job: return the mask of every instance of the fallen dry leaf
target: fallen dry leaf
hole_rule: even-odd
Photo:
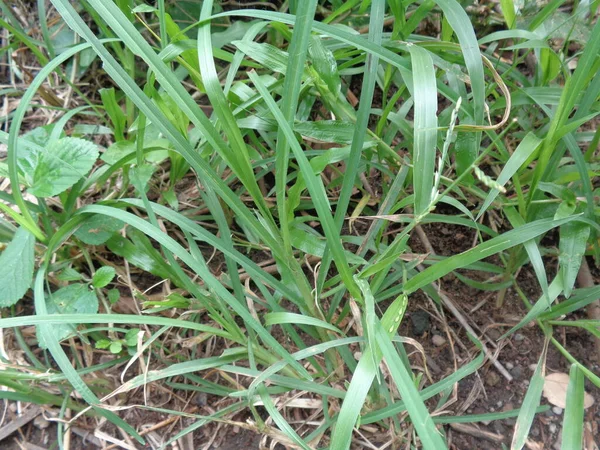
[[[565,373],[555,373],[546,375],[543,389],[543,393],[550,403],[564,409],[566,406],[566,399],[569,380],[569,375]],[[584,409],[588,408],[594,404],[594,398],[588,393],[584,391]]]

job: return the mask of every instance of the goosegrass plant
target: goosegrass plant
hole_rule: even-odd
[[[548,345],[553,344],[572,365],[562,448],[581,448],[584,378],[600,388],[600,378],[553,337],[556,327],[576,326],[598,339],[598,322],[568,319],[599,297],[600,289],[574,287],[584,254],[598,259],[597,161],[600,29],[595,20],[597,1],[569,6],[556,0],[535,11],[506,0],[481,23],[455,1],[289,1],[278,10],[224,10],[211,0],[202,2],[191,22],[181,21],[176,5],[160,0],[154,4],[125,0],[50,1],[62,25],[55,30],[46,19],[50,5],[39,0],[41,41],[12,15],[10,2],[1,1],[2,23],[13,39],[3,54],[21,45],[29,48],[41,67],[6,120],[10,132],[0,132],[9,154],[3,169],[12,189],[2,193],[6,249],[1,253],[0,304],[9,309],[0,326],[13,329],[31,367],[6,366],[0,373],[1,398],[59,406],[106,419],[143,443],[145,438],[110,405],[112,398],[158,382],[182,393],[199,391],[229,399],[228,405],[207,416],[192,414],[196,421],[173,437],[170,442],[211,422],[226,420],[243,411],[253,420],[256,430],[283,444],[301,448],[348,449],[364,424],[377,424],[399,443],[436,450],[447,448],[443,424],[517,417],[512,449],[523,449],[540,402]],[[412,367],[406,346],[418,344],[397,335],[407,307],[420,289],[443,310],[438,291],[449,273],[472,288],[496,292],[499,309],[508,288],[517,290],[529,312],[507,335],[535,320],[547,339],[522,406],[514,411],[459,417],[439,413],[457,383],[489,362],[478,336],[469,336],[473,359],[437,382]],[[55,122],[23,134],[23,122],[37,95],[52,89],[52,73],[75,88],[79,74],[94,68],[108,77],[95,104],[77,88],[80,107],[63,111]],[[474,228],[478,240],[467,251],[446,257],[414,253],[408,240],[430,222]],[[168,286],[158,298],[136,291],[128,299],[121,288],[132,265]],[[300,395],[318,404],[307,426],[294,423],[285,404]],[[530,264],[542,292],[539,299],[529,299],[517,282],[517,273]],[[86,376],[126,364],[122,385],[111,390]],[[113,352],[116,359],[100,364],[79,358],[76,345]],[[29,347],[18,328],[34,325],[43,356]],[[116,313],[117,305],[136,296],[143,303],[140,314]],[[15,304],[31,291],[35,306],[31,315],[15,315]],[[92,117],[102,128],[70,132],[67,124]],[[173,333],[194,346],[184,354],[179,344],[160,344]],[[440,23],[439,36],[417,33],[420,24]],[[69,29],[74,45],[58,47],[56,34]],[[558,230],[558,246],[542,244],[542,238]],[[179,191],[188,179],[196,198],[184,198]],[[41,382],[59,387],[65,398],[46,391]],[[92,137],[110,136],[101,152]],[[161,410],[148,403],[138,407],[185,415],[183,411]],[[132,374],[138,360],[151,369]],[[465,275],[463,269],[482,274],[483,281]],[[216,254],[224,261],[217,272],[213,261]],[[204,375],[221,373],[218,383]],[[258,256],[267,255],[271,265],[262,264]],[[557,272],[547,265],[556,258]]]

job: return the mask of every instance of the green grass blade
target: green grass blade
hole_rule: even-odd
[[[268,90],[255,72],[249,72],[249,77],[260,93],[267,106],[277,121],[279,126],[285,133],[293,153],[296,158],[322,225],[337,268],[346,286],[353,297],[360,300],[361,294],[354,280],[344,252],[339,233],[334,223],[327,195],[320,177],[314,173],[311,165],[295,137],[293,132]]]
[[[293,443],[305,450],[311,450],[311,449],[284,418],[273,403],[263,384],[258,390],[262,401],[270,416],[277,425]],[[301,9],[302,2],[300,6]]]
[[[500,4],[502,13],[504,17],[506,25],[510,29],[514,28],[516,18],[515,7],[513,0],[500,0]]]
[[[5,328],[46,324],[64,324],[68,323],[91,324],[113,323],[116,324],[133,324],[165,326],[193,330],[217,336],[227,339],[232,339],[232,336],[227,332],[223,330],[209,326],[188,321],[157,316],[146,315],[142,316],[137,315],[115,314],[39,314],[32,316],[23,316],[0,319],[0,328]]]
[[[377,55],[369,52],[366,57],[365,71],[362,84],[358,110],[352,136],[350,153],[346,163],[346,170],[336,207],[335,218],[336,225],[340,231],[347,213],[348,207],[358,172],[359,164],[366,136],[377,75],[379,64],[379,59]],[[385,1],[375,0],[371,7],[368,40],[379,46],[382,40],[383,23],[385,8]],[[323,258],[319,275],[318,288],[321,289],[330,264],[330,254],[326,252]]]
[[[547,297],[550,303],[550,298],[548,292],[548,283],[546,269],[538,246],[534,240],[529,240],[523,244],[542,290],[543,295]],[[525,225],[525,222],[521,216],[517,213],[515,209],[511,207],[506,207],[504,211],[512,226],[515,228]],[[551,306],[549,302],[547,306]]]
[[[576,364],[572,364],[570,370],[570,375],[569,384],[567,390],[567,396],[566,407],[564,413],[562,436],[561,450],[579,450],[582,448],[583,438],[584,416],[584,378],[583,373]]]
[[[90,0],[89,2],[100,15],[132,52],[144,59],[160,84],[183,112],[202,133],[209,143],[227,162],[236,173],[267,220],[270,216],[269,209],[258,186],[252,170],[242,152],[234,151],[223,139],[195,101],[180,82],[169,66],[165,64],[135,27],[114,3],[100,0]],[[53,0],[54,4],[65,9],[66,0]]]
[[[542,139],[540,139],[532,133],[528,133],[517,147],[514,152],[506,163],[497,179],[497,183],[502,186],[503,186],[516,174],[519,169],[538,148],[542,144]],[[496,189],[492,189],[489,193],[476,218],[477,221],[485,212],[495,199],[500,192]]]
[[[284,119],[291,128],[293,126],[299,101],[300,89],[304,72],[307,53],[311,32],[311,27],[317,4],[317,0],[304,0],[298,4],[295,26],[289,49],[289,56],[283,88],[284,95],[282,99],[281,110]],[[282,128],[279,128],[277,135],[275,171],[275,186],[281,232],[285,250],[291,253],[291,245],[289,217],[293,212],[288,211],[286,197],[286,187],[288,171],[290,143]]]
[[[277,239],[262,225],[234,192],[230,189],[201,156],[169,121],[142,91],[110,53],[103,47],[102,43],[82,20],[68,2],[61,0],[54,0],[55,6],[68,24],[79,34],[90,43],[96,52],[104,62],[104,68],[115,81],[123,91],[163,134],[185,158],[202,179],[204,183],[210,183],[218,194],[222,197],[235,214],[237,219],[241,220],[256,236],[260,236],[278,259],[283,257],[279,250],[281,246]]]
[[[397,387],[403,399],[407,410],[424,449],[429,450],[439,450],[448,449],[440,433],[436,428],[434,423],[416,387],[415,387],[413,378],[401,360],[387,333],[387,330],[384,330],[379,322],[375,332],[377,341],[383,355],[384,360]]]
[[[413,161],[414,211],[417,217],[424,215],[428,212],[433,198],[433,185],[435,165],[437,134],[437,93],[435,72],[432,59],[428,51],[416,46],[412,45],[409,48],[412,64],[412,72],[414,107],[414,136]]]
[[[270,211],[266,205],[255,178],[251,163],[248,149],[229,104],[222,90],[214,62],[212,47],[211,29],[210,22],[203,22],[198,31],[198,60],[203,83],[214,111],[220,121],[232,149],[226,149],[225,153],[233,168],[239,171],[239,177],[255,200],[266,220],[273,222]],[[202,5],[201,19],[209,18],[212,8],[212,1],[204,1]],[[204,123],[205,129],[199,128],[204,132],[208,130],[213,131],[212,126],[203,114],[198,114],[199,120]],[[220,144],[221,138],[215,135],[215,143],[223,148],[224,143]],[[176,79],[172,80],[166,79],[167,83],[178,83]]]
[[[571,77],[567,80],[558,105],[550,123],[549,129],[536,166],[530,186],[530,191],[528,199],[531,203],[536,193],[537,187],[548,167],[547,166],[558,142],[557,135],[558,131],[566,124],[579,96],[596,72],[593,68],[597,68],[598,56],[600,53],[600,22],[597,22],[592,31],[589,39],[584,49],[583,53],[578,60],[577,67]]]
[[[535,371],[533,375],[516,422],[511,446],[511,450],[521,450],[525,444],[538,407],[539,405],[544,384],[544,378],[548,340],[545,340],[544,347]]]
[[[485,88],[483,64],[476,36],[470,21],[469,17],[461,5],[455,0],[437,0],[437,3],[442,10],[445,18],[454,31],[459,41],[471,83],[471,90],[473,98],[473,120],[475,125],[483,125],[485,102]],[[459,174],[468,169],[478,155],[481,136],[481,132],[476,132],[462,144],[463,148],[457,152],[457,169]]]
[[[573,222],[562,225],[560,229],[559,254],[559,259],[560,273],[563,279],[563,286],[565,298],[569,298],[573,289],[576,280],[586,251],[587,242],[590,235],[590,226],[586,224]]]
[[[493,238],[467,251],[450,257],[440,263],[433,265],[406,282],[405,292],[411,293],[442,277],[452,271],[470,264],[507,249],[523,243],[545,233],[551,229],[573,220],[576,216],[570,216],[559,220],[551,219],[544,219],[529,223],[523,226]]]
[[[324,328],[338,333],[342,334],[341,330],[334,326],[328,323],[318,319],[299,314],[286,312],[273,312],[265,315],[264,318],[265,326],[269,326],[286,323],[289,324],[301,324]]]
[[[482,351],[475,359],[462,367],[447,377],[432,385],[420,391],[421,400],[425,401],[447,390],[464,378],[477,371],[484,363],[486,358]],[[406,411],[406,407],[404,402],[398,402],[372,412],[367,413],[360,421],[364,424],[375,423]]]
[[[226,302],[228,306],[248,324],[268,346],[290,364],[299,374],[308,379],[312,379],[304,367],[294,360],[290,355],[250,313],[244,306],[240,304],[237,300],[204,265],[199,264],[198,260],[193,257],[179,244],[173,239],[147,222],[132,214],[111,207],[96,205],[86,206],[85,212],[92,212],[116,218],[136,228],[156,241],[195,271],[208,286],[222,299]]]
[[[343,403],[332,436],[330,450],[346,450],[350,447],[353,429],[362,409],[366,397],[379,369],[378,365],[382,357],[381,353],[376,347],[374,355],[371,348],[367,347],[362,356],[354,372]],[[400,324],[408,303],[408,298],[404,295],[400,295],[387,309],[381,321],[386,332],[393,336],[396,332]]]
[[[135,438],[139,443],[144,444],[144,439],[137,433],[135,429],[124,421],[114,413],[106,409],[102,408],[100,401],[84,382],[72,365],[57,339],[54,332],[54,328],[48,324],[40,324],[38,329],[54,359],[75,390],[87,401],[98,414],[104,417],[112,423]],[[45,293],[44,292],[44,284],[45,272],[47,267],[43,267],[38,271],[34,285],[34,298],[36,313],[43,315],[47,314]]]
[[[550,284],[548,288],[548,295],[542,295],[540,299],[535,304],[521,321],[498,339],[503,339],[542,315],[563,291],[562,278],[561,276],[556,276]]]

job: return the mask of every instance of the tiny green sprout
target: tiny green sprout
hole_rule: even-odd
[[[140,331],[138,328],[132,328],[126,332],[123,339],[99,339],[95,344],[96,349],[107,349],[114,354],[118,354],[122,352],[125,347],[131,350],[129,351],[134,351],[137,344],[138,339],[138,335]]]

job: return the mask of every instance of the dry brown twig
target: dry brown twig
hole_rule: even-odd
[[[579,287],[584,288],[592,287],[595,285],[589,266],[584,255],[577,278]],[[589,319],[592,320],[600,321],[600,299],[597,299],[586,307],[587,313]],[[592,335],[589,336],[594,340],[596,352],[596,361],[600,362],[600,339]]]

